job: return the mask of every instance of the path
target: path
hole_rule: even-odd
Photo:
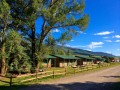
[[[78,74],[71,76],[62,78],[55,80],[50,81],[41,83],[42,84],[34,85],[30,86],[20,90],[110,90],[110,86],[115,83],[118,79],[119,77],[120,79],[120,66],[115,66],[117,67],[114,67],[103,70],[89,73],[90,74]]]

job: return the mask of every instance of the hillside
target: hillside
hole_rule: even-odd
[[[62,49],[66,52],[68,52],[68,49],[70,53],[75,54],[81,54],[90,55],[94,55],[107,56],[115,56],[113,55],[108,53],[102,52],[94,52],[81,49],[68,47],[62,46],[58,46],[55,48],[60,49]]]

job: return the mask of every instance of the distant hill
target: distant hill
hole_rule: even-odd
[[[110,53],[100,52],[92,52],[96,55],[107,56],[114,56],[116,55],[108,54]]]
[[[102,52],[94,52],[81,49],[69,47],[62,46],[58,46],[55,48],[60,49],[62,49],[66,52],[68,52],[68,49],[70,53],[75,54],[79,54],[90,55],[94,55],[107,56],[115,56],[113,55],[108,53]]]

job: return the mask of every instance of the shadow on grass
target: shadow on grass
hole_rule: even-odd
[[[107,82],[97,83],[88,81],[84,83],[74,82],[75,83],[62,84],[56,84],[58,85],[50,84],[42,84],[28,85],[13,85],[12,87],[8,86],[0,86],[0,90],[120,90],[120,81],[119,83],[111,82]]]

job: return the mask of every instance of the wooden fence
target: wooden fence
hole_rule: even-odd
[[[32,74],[18,75],[19,76],[12,75],[8,77],[0,75],[0,77],[7,78],[9,78],[9,81],[0,80],[0,81],[5,82],[10,84],[8,85],[12,86],[13,83],[18,83],[18,82],[21,83],[30,81],[35,80],[37,81],[39,79],[52,76],[52,78],[55,78],[55,76],[60,75],[75,74],[79,72],[81,72],[91,70],[97,68],[108,66],[111,64],[104,63],[106,64],[96,65],[97,64],[92,65],[80,66],[76,68],[73,68],[73,70],[69,70],[66,68],[65,68],[62,70],[54,70],[50,71],[38,72],[38,70],[36,70],[36,73]],[[16,79],[20,79],[20,81],[16,82],[13,82],[14,77]],[[26,77],[30,77],[25,79],[26,80],[22,80],[19,78],[25,78]]]

